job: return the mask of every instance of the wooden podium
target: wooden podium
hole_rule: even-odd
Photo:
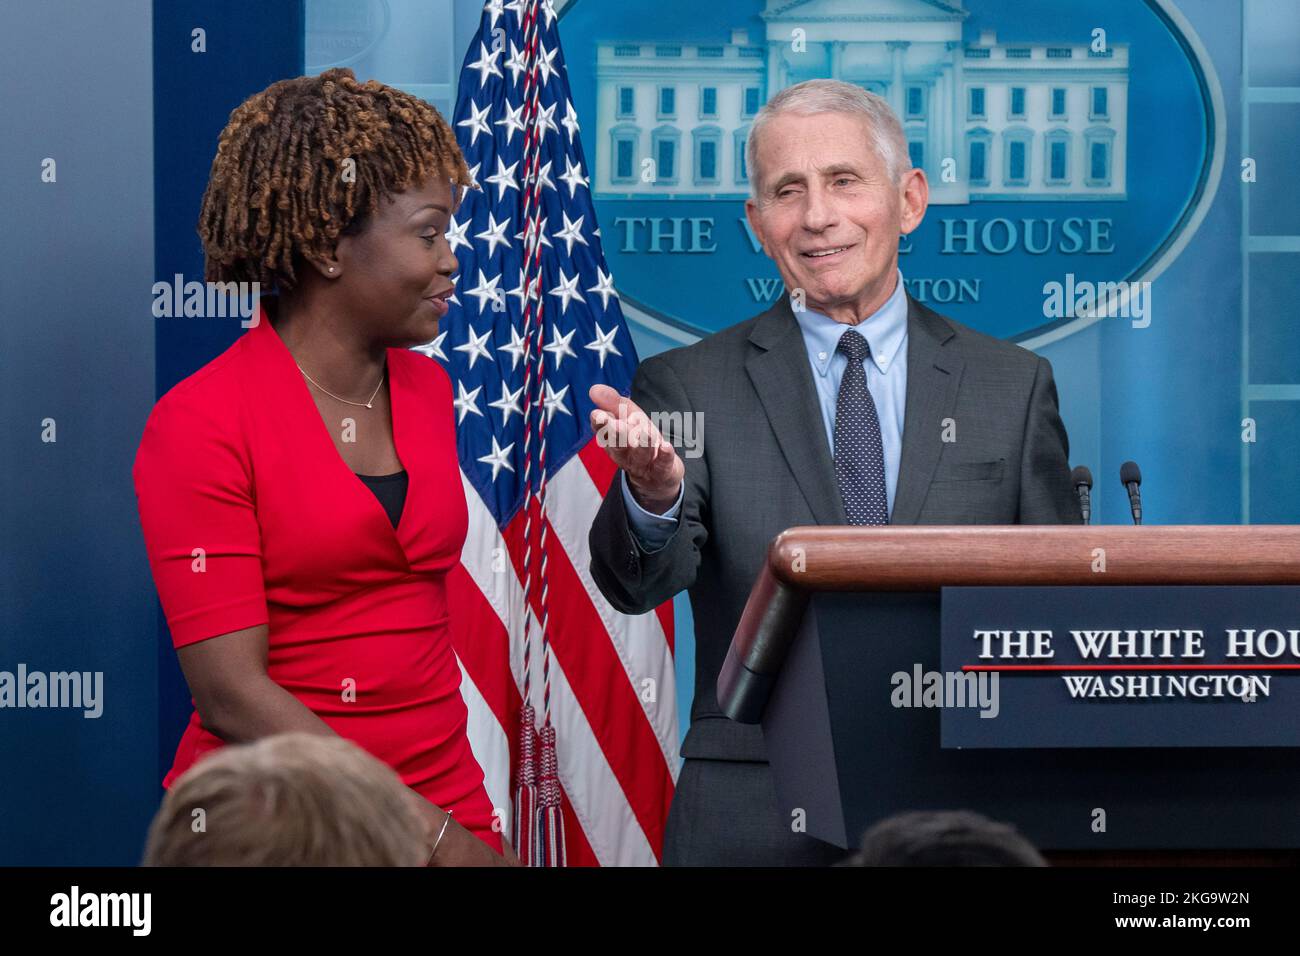
[[[939,715],[933,711],[910,715],[905,733],[881,728],[900,726],[879,686],[889,672],[916,662],[937,670],[939,659],[939,594],[948,586],[1063,586],[1300,585],[1300,526],[812,526],[790,528],[772,540],[716,684],[720,705],[733,721],[762,724],[782,806],[806,812],[808,834],[843,847],[855,846],[866,825],[905,809],[970,808],[1015,824],[1058,862],[1269,863],[1295,858],[1300,842],[1300,749],[1267,747],[1102,748],[985,750],[939,748]],[[1092,833],[1082,822],[1100,806],[1118,823],[1109,833]]]

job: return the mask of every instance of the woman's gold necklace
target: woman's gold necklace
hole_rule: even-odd
[[[325,388],[317,382],[298,364],[298,368],[311,384],[329,396],[347,404],[359,407],[373,408],[373,401],[383,384],[386,374],[386,368],[382,374],[379,383],[368,401],[364,402],[355,402],[341,397]]]

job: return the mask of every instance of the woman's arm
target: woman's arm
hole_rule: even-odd
[[[204,728],[227,743],[245,742],[279,733],[295,731],[329,735],[335,732],[303,703],[267,675],[268,627],[263,624],[186,645],[177,649],[178,657]]]
[[[178,647],[178,656],[204,729],[228,743],[248,742],[269,735],[296,731],[328,735],[336,733],[319,716],[267,675],[267,625],[259,625]],[[453,819],[447,823],[447,813],[416,792],[417,802],[428,824],[427,843],[431,852],[440,831],[443,837],[429,864],[436,866],[508,866],[507,861]]]

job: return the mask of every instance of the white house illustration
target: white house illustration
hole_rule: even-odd
[[[1095,50],[1091,35],[1060,42],[998,43],[994,29],[981,29],[977,43],[962,43],[963,25],[972,14],[957,0],[767,0],[762,16],[767,34],[759,44],[738,28],[726,43],[658,43],[630,41],[597,45],[598,135],[595,190],[601,198],[739,198],[749,192],[744,146],[752,118],[770,95],[801,80],[828,76],[856,84],[887,98],[905,127],[911,162],[928,173],[932,203],[957,204],[983,200],[1122,200],[1125,194],[1128,45],[1116,44]]]

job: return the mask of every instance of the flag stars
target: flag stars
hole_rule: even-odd
[[[602,369],[608,354],[612,353],[621,357],[622,353],[613,345],[613,340],[619,330],[617,324],[606,334],[597,321],[596,328],[597,338],[583,347],[595,351],[599,354],[599,364]]]
[[[482,389],[481,385],[470,391],[466,390],[463,382],[457,381],[458,394],[453,403],[458,414],[457,425],[461,424],[467,415],[472,413],[482,417],[483,413],[478,406],[477,398]]]
[[[571,199],[575,195],[577,187],[581,186],[589,188],[589,178],[583,175],[581,164],[574,164],[568,156],[565,156],[566,171],[559,177],[560,181],[568,185]]]
[[[542,188],[549,188],[556,191],[556,186],[550,175],[550,171],[553,164],[549,159],[546,164],[540,168],[536,178],[540,179]],[[524,178],[530,185],[533,180],[534,176],[528,175]]]
[[[487,122],[487,118],[491,111],[491,102],[480,111],[475,103],[470,99],[469,104],[472,115],[456,124],[461,127],[469,127],[470,133],[470,145],[474,146],[480,132],[490,137],[491,133]]]
[[[558,51],[558,47],[548,50],[543,42],[539,42],[540,53],[536,63],[537,68],[541,74],[541,85],[549,84],[552,74],[558,72],[553,62]],[[551,128],[558,131],[552,122]],[[551,110],[555,109],[553,103]]]
[[[570,346],[570,341],[576,333],[576,329],[570,331],[567,335],[561,336],[557,327],[552,326],[552,342],[543,346],[543,350],[551,354],[554,362],[554,367],[557,372],[561,369],[563,358],[567,356],[576,358],[576,354]]]
[[[527,298],[536,298],[536,289],[535,282],[530,296],[530,291],[525,289],[523,272],[520,270],[518,285],[513,289],[507,290],[505,294],[510,296],[515,297],[519,300],[519,310],[522,312],[525,307]]]
[[[540,228],[535,220],[528,220],[524,230],[516,234],[515,238],[523,240],[526,257],[532,253],[539,235],[542,247],[553,247],[546,231],[548,217],[543,217],[540,221]]]
[[[448,331],[442,331],[432,342],[422,345],[413,347],[413,350],[421,353],[432,359],[440,359],[447,362],[448,358],[442,350],[441,345],[448,335]]]
[[[501,469],[504,468],[512,472],[516,471],[510,462],[509,457],[515,443],[511,443],[504,448],[500,447],[494,434],[491,438],[493,451],[489,454],[476,459],[479,462],[491,465],[492,469],[492,481],[496,480]]]
[[[471,326],[467,326],[470,340],[463,344],[454,347],[454,350],[467,353],[468,365],[471,370],[474,366],[479,356],[486,360],[491,360],[490,350],[486,344],[493,330],[490,328],[478,337]]]
[[[523,417],[523,411],[519,401],[524,389],[522,385],[512,394],[503,380],[501,386],[502,393],[500,398],[490,403],[489,407],[497,409],[502,412],[503,427],[508,426],[510,415],[516,413]]]
[[[449,219],[449,227],[445,235],[453,253],[460,246],[472,249],[473,245],[466,237],[466,232],[470,224],[469,220],[458,224],[454,215]]]
[[[572,413],[568,408],[564,397],[570,386],[566,385],[557,392],[553,390],[550,381],[544,381],[546,394],[544,401],[544,407],[546,418],[546,423],[549,425],[556,410],[572,417]]]
[[[522,103],[517,107],[513,107],[507,102],[505,106],[506,116],[502,119],[495,121],[495,125],[506,127],[507,144],[511,144],[515,131],[523,133],[525,129],[521,117],[524,107]]]
[[[510,354],[512,358],[511,367],[512,373],[517,367],[518,363],[523,357],[525,349],[527,345],[526,341],[515,326],[511,325],[510,329],[511,337],[511,343],[500,347],[500,351],[504,351]]]
[[[567,313],[567,306],[571,300],[582,301],[582,293],[576,288],[580,276],[577,272],[573,277],[566,277],[562,266],[559,270],[560,285],[550,290],[550,294],[561,298],[561,315]]]
[[[527,71],[528,67],[524,55],[524,50],[517,48],[511,39],[510,46],[510,56],[505,64],[505,68],[511,72],[512,85],[517,85],[521,74]]]
[[[587,290],[595,293],[601,297],[602,303],[602,309],[608,309],[609,299],[611,296],[617,300],[618,296],[613,286],[612,277],[601,268],[597,266],[598,278],[599,276],[597,285],[589,288]]]
[[[567,212],[562,212],[564,223],[563,228],[555,234],[556,240],[563,240],[566,245],[566,255],[571,255],[574,241],[584,245],[589,245],[586,239],[581,235],[581,228],[586,215],[580,215],[576,221],[570,221]]]
[[[460,208],[448,220],[444,235],[459,264],[454,284],[453,310],[434,341],[414,347],[448,371],[462,464],[494,515],[510,508],[526,469],[514,460],[518,448],[521,462],[526,456],[525,425],[536,443],[539,427],[556,428],[556,441],[568,447],[571,427],[583,428],[581,396],[595,373],[590,359],[620,358],[607,375],[627,376],[633,345],[625,353],[615,344],[624,327],[619,313],[620,295],[601,251],[601,230],[591,202],[595,173],[588,170],[580,145],[581,120],[568,85],[558,33],[560,3],[550,0],[477,0],[483,12],[480,33],[465,49],[454,125],[473,183],[452,193]],[[537,98],[519,98],[526,85]]]
[[[497,301],[505,294],[498,287],[501,276],[496,276],[489,280],[485,277],[483,270],[478,269],[478,284],[475,288],[467,290],[467,294],[477,299],[479,313],[484,312],[488,300]]]
[[[476,61],[467,65],[466,69],[478,70],[480,77],[480,90],[484,86],[489,75],[493,75],[503,78],[501,71],[496,62],[502,51],[499,47],[490,53],[484,43],[480,42],[480,58]]]
[[[515,170],[519,164],[519,160],[506,167],[498,154],[497,159],[497,170],[493,175],[486,177],[486,181],[498,187],[498,203],[504,196],[506,191],[513,188],[518,192],[518,186],[515,176]]]
[[[510,223],[508,215],[502,223],[496,221],[493,213],[489,212],[489,222],[486,230],[475,235],[476,239],[483,239],[487,244],[487,253],[490,257],[495,251],[497,244],[510,246],[510,239],[504,234]]]
[[[561,123],[565,128],[571,142],[575,138],[580,129],[576,112],[572,104],[571,100],[566,99],[566,114]]]
[[[554,120],[554,114],[557,103],[551,103],[550,105],[540,110],[537,121],[542,129],[543,137],[547,131],[558,133],[558,128]]]

